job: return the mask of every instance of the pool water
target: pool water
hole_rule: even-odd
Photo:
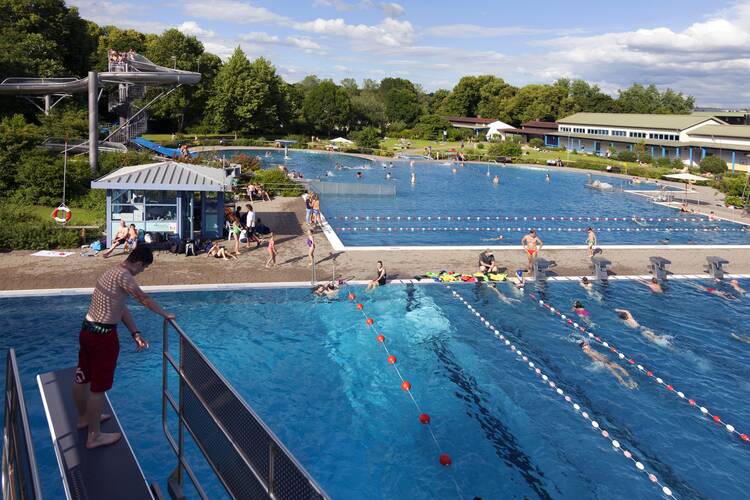
[[[334,301],[314,299],[307,289],[295,288],[155,294],[165,309],[176,312],[178,322],[325,490],[334,498],[644,498],[658,497],[661,490],[617,451],[503,344],[444,285],[389,285],[368,294],[352,286]],[[458,285],[451,287],[563,389],[679,498],[745,498],[747,469],[750,465],[750,445],[645,376],[627,368],[638,388],[627,390],[608,371],[582,354],[572,329],[529,297],[534,287],[521,294],[502,283],[497,285],[505,300],[485,285]],[[543,289],[545,301],[567,312],[576,298],[583,301],[595,326],[589,328],[744,433],[750,428],[750,346],[732,337],[748,335],[748,297],[730,301],[699,291],[692,282],[671,280],[664,295],[655,296],[639,282],[616,281],[602,287],[592,297],[574,282],[552,282]],[[34,375],[76,363],[78,325],[87,308],[89,296],[0,299],[1,329],[0,348],[16,347],[46,497],[61,498],[59,476]],[[136,354],[124,337],[116,382],[109,395],[148,478],[164,484],[176,461],[162,434],[160,418],[161,324],[158,317],[138,306],[132,312],[153,347],[148,352]],[[450,454],[454,463],[449,469],[438,464],[439,451],[379,343],[352,302],[342,297],[353,290],[388,346],[421,409],[431,415],[431,428],[443,452]],[[658,336],[658,344],[620,322],[612,309],[624,307]],[[225,495],[215,482],[208,483],[211,498]],[[597,345],[597,352],[615,357]]]
[[[704,216],[680,214],[677,210],[653,203],[644,196],[626,191],[655,191],[663,186],[653,183],[628,184],[625,178],[539,167],[492,165],[469,163],[462,166],[448,162],[434,161],[381,161],[373,162],[361,158],[333,153],[290,151],[288,160],[283,160],[283,153],[275,149],[267,158],[264,151],[248,152],[260,156],[264,167],[269,168],[284,164],[291,170],[302,172],[305,177],[331,182],[395,184],[396,196],[359,196],[323,195],[320,208],[343,243],[348,246],[483,245],[517,245],[529,228],[537,228],[542,239],[548,245],[586,245],[586,227],[594,227],[600,244],[750,244],[750,233],[741,225],[724,221],[710,222]],[[612,184],[616,190],[609,192],[588,188],[585,184],[596,180]],[[496,185],[491,181],[496,174],[501,181]],[[224,151],[228,158],[237,152]],[[412,171],[416,177],[416,183],[411,182]],[[682,199],[680,194],[673,194],[676,200]],[[548,173],[552,181],[545,181]]]

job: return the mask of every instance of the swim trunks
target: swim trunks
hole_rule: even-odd
[[[308,247],[312,247],[313,245],[313,240],[309,238],[307,240],[307,245]]]
[[[534,249],[527,248],[526,250],[529,255],[532,256],[536,254],[538,250]]]
[[[105,392],[112,387],[116,365],[120,349],[117,331],[117,325],[112,325],[84,320],[79,335],[79,359],[75,374],[75,383],[81,384],[90,383],[90,391],[95,392]]]

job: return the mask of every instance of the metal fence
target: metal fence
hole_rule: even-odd
[[[185,457],[185,431],[186,429],[226,490],[234,498],[256,498],[316,500],[329,498],[272,432],[205,357],[175,321],[164,321],[163,344],[162,424],[167,439],[178,458],[178,465],[170,480],[170,493],[174,499],[182,495],[185,472],[202,498],[208,497]],[[167,420],[168,404],[177,415],[177,438],[170,432]],[[168,376],[170,365],[177,377],[178,393],[177,397],[169,391]],[[177,334],[178,360],[169,350],[170,325]]]
[[[396,192],[395,185],[391,184],[346,183],[326,182],[311,180],[308,186],[315,192],[322,195],[368,195],[391,196],[395,196]]]
[[[42,498],[35,457],[28,422],[25,403],[14,350],[10,349],[7,356],[5,376],[6,376],[2,465],[2,487],[4,500],[33,500]]]

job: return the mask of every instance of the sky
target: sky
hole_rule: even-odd
[[[750,1],[688,0],[567,1],[547,0],[526,1],[488,0],[481,2],[430,0],[391,2],[364,0],[67,0],[86,19],[152,34],[174,27],[199,39],[207,50],[225,59],[240,45],[250,59],[262,56],[270,59],[284,79],[293,83],[311,74],[336,81],[346,78],[379,80],[388,76],[406,78],[421,85],[426,92],[452,87],[465,75],[493,74],[516,86],[534,83],[550,83],[559,78],[583,78],[615,96],[617,91],[634,83],[653,84],[695,96],[698,106],[750,107]]]

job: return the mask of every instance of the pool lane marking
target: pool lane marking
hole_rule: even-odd
[[[692,407],[699,411],[702,415],[711,417],[711,421],[721,425],[729,432],[739,437],[742,441],[746,443],[750,442],[750,438],[748,434],[737,431],[735,427],[722,419],[719,415],[713,413],[706,407],[699,404],[696,399],[690,398],[650,370],[646,368],[632,357],[617,349],[615,345],[611,343],[602,337],[591,332],[546,301],[540,298],[535,293],[530,293],[529,297],[533,299],[535,303],[542,308],[547,310],[554,316],[559,317],[561,321],[571,328],[585,337],[592,339],[602,346],[608,349],[613,353],[617,354],[618,360],[624,360],[626,365],[632,370],[632,367],[636,367],[638,372],[646,376],[657,384],[687,403]]]
[[[569,216],[381,216],[356,215],[352,216],[333,216],[332,220],[357,221],[425,221],[437,220],[454,221],[488,221],[492,220],[499,221],[547,221],[580,222],[620,221],[625,222],[717,222],[708,220],[708,216],[702,215],[698,217],[623,217]],[[727,219],[721,219],[737,224],[748,225],[748,223],[734,221]]]
[[[448,466],[452,464],[452,459],[443,449],[432,428],[431,419],[429,415],[421,407],[413,395],[411,384],[404,377],[397,365],[398,360],[391,352],[388,348],[384,335],[379,331],[375,325],[375,320],[365,314],[363,303],[356,303],[356,307],[360,312],[366,324],[376,335],[376,340],[383,348],[387,356],[387,361],[394,369],[401,382],[401,387],[403,391],[407,393],[415,406],[419,415],[420,422],[427,427],[438,452],[439,456],[439,463],[444,466]],[[456,488],[460,498],[463,498],[463,493],[454,476],[451,472],[451,478]],[[353,303],[356,299],[356,295],[351,292],[347,295],[347,299]]]
[[[624,447],[621,442],[613,438],[609,432],[605,429],[586,411],[577,403],[558,385],[519,349],[474,307],[448,285],[447,286],[453,297],[460,302],[488,329],[499,339],[506,348],[516,355],[516,359],[522,362],[538,376],[540,377],[541,381],[560,396],[573,408],[574,412],[589,422],[592,430],[598,433],[611,444],[615,450],[621,451],[623,455],[633,463],[637,470],[646,474],[650,481],[658,485],[661,489],[662,493],[668,497],[675,498],[671,488],[659,481],[656,475],[646,470],[645,465],[635,457],[633,453]]]

